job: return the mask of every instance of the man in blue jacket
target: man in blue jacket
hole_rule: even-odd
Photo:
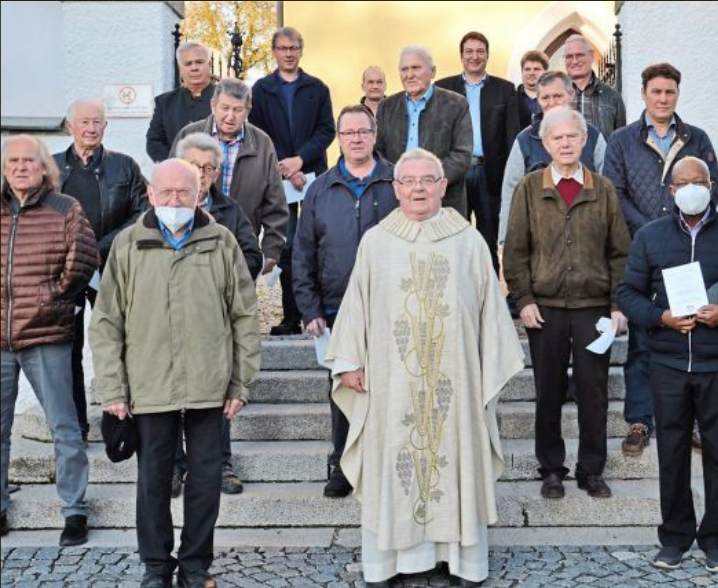
[[[711,183],[708,164],[698,158],[688,156],[674,166],[670,188],[676,206],[671,215],[648,224],[636,233],[629,255],[624,278],[617,291],[618,303],[631,322],[647,332],[650,355],[650,379],[653,390],[657,436],[662,523],[657,530],[662,547],[653,561],[657,567],[671,569],[679,567],[683,556],[696,538],[700,547],[706,554],[706,570],[718,574],[718,303],[702,306],[694,316],[673,316],[663,277],[663,270],[694,262],[699,262],[706,289],[711,292],[718,288],[718,216],[710,200]],[[705,489],[705,513],[697,532],[691,487],[691,435],[696,418],[699,424],[703,441],[703,470]]]
[[[332,327],[351,275],[360,241],[365,232],[376,225],[399,205],[392,186],[393,166],[373,152],[376,141],[376,122],[370,110],[362,105],[344,107],[337,120],[338,136],[341,155],[337,164],[323,175],[309,188],[298,227],[293,257],[293,273],[295,297],[308,332],[315,336],[321,336],[327,327]],[[347,496],[353,490],[338,464],[346,443],[349,426],[348,420],[330,398],[333,450],[329,458],[330,478],[324,490],[324,496],[335,498]]]
[[[650,221],[669,215],[673,208],[673,200],[669,188],[673,168],[678,161],[687,156],[695,156],[707,163],[713,185],[713,199],[718,201],[718,166],[714,149],[706,133],[701,129],[684,123],[675,112],[679,96],[681,72],[669,63],[650,65],[642,73],[642,95],[646,108],[637,121],[614,132],[610,137],[606,151],[603,174],[614,183],[628,228],[632,236],[644,225]],[[653,411],[651,385],[649,381],[647,338],[646,333],[636,324],[629,331],[628,357],[625,368],[626,397],[623,416],[630,427],[623,444],[624,455],[639,456],[648,444],[653,428]]]
[[[306,73],[299,66],[304,44],[301,34],[293,27],[282,27],[275,32],[272,39],[272,48],[278,67],[274,72],[257,81],[253,88],[253,107],[249,115],[249,121],[268,134],[274,145],[283,179],[290,181],[295,189],[302,190],[306,182],[306,174],[313,173],[319,175],[327,170],[327,149],[334,139],[335,130],[329,89],[321,80]],[[289,205],[290,216],[286,237],[286,244],[280,258],[283,316],[281,324],[274,327],[270,331],[272,335],[287,335],[301,332],[300,324],[301,316],[292,292],[292,249],[299,211],[298,203],[293,203]]]

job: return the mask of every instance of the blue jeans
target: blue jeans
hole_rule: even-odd
[[[647,345],[648,336],[645,330],[631,323],[629,327],[628,354],[624,372],[625,387],[624,416],[625,421],[629,424],[641,423],[648,427],[650,434],[653,430],[653,418],[654,414],[652,386],[650,382],[649,351]]]
[[[1,512],[5,515],[9,502],[7,487],[10,455],[11,436],[15,406],[18,394],[18,384],[20,369],[25,373],[42,407],[53,437],[56,469],[57,491],[64,504],[60,511],[65,518],[74,515],[87,516],[87,505],[85,499],[89,473],[89,465],[77,418],[73,395],[72,364],[72,344],[57,345],[41,345],[15,352],[1,351],[1,414],[0,418],[2,443],[1,484]]]

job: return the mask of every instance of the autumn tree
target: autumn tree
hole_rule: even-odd
[[[228,31],[233,31],[236,23],[238,23],[243,42],[241,49],[241,56],[243,63],[242,77],[258,77],[269,72],[272,67],[271,36],[277,26],[275,7],[276,3],[269,1],[190,1],[185,3],[186,9],[181,28],[184,40],[194,40],[220,53],[223,66],[222,76],[225,74],[232,48]]]

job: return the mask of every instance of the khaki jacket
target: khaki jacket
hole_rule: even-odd
[[[219,225],[207,214],[198,209],[191,238],[180,251],[173,249],[159,231],[154,210],[149,210],[133,225],[122,231],[114,242],[101,283],[89,331],[98,391],[104,406],[126,401],[135,414],[218,407],[228,399],[248,400],[248,388],[256,378],[260,362],[260,344],[255,289],[239,246],[230,231]]]

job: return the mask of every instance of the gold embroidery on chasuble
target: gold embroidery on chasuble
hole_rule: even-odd
[[[430,502],[440,503],[444,493],[441,487],[441,469],[449,465],[446,456],[441,454],[441,444],[444,424],[447,418],[453,390],[451,380],[441,372],[442,353],[446,334],[444,321],[452,313],[449,305],[442,302],[450,270],[448,258],[432,253],[423,259],[411,252],[410,257],[411,277],[402,279],[401,288],[405,294],[403,314],[395,323],[394,338],[409,382],[407,391],[411,399],[411,410],[404,415],[402,423],[409,431],[408,437],[397,457],[396,470],[402,490],[408,497],[414,487],[418,492],[413,508],[413,517],[416,524],[427,525],[432,521]]]

